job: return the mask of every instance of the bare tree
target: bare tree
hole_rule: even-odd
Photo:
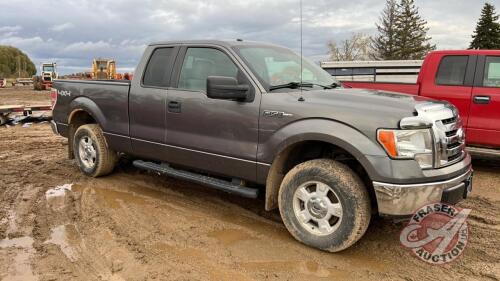
[[[370,60],[370,56],[373,52],[371,45],[371,38],[363,33],[353,33],[351,37],[338,43],[334,41],[330,41],[328,44],[330,59],[336,61]]]

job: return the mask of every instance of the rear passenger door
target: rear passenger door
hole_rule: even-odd
[[[179,47],[169,46],[150,46],[145,52],[140,64],[137,68],[137,75],[134,75],[129,97],[130,133],[133,153],[138,156],[153,159],[166,161],[168,157],[167,152],[164,146],[166,135],[166,102],[172,71]]]
[[[258,139],[258,128],[260,97],[255,86],[244,72],[236,57],[226,50],[217,46],[193,46],[184,48],[180,51],[176,65],[176,82],[172,85],[176,88],[168,91],[166,120],[167,134],[166,142],[169,152],[169,162],[214,174],[225,175],[247,180],[254,181],[256,177],[256,158]],[[227,76],[236,78],[240,84],[248,84],[254,97],[246,101],[225,100],[208,98],[206,92],[207,76]]]
[[[471,143],[489,146],[499,146],[500,138],[500,56],[479,56],[478,62],[472,95],[472,102],[470,108],[470,117],[468,126],[469,128],[467,136]]]

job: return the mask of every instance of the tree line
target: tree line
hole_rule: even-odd
[[[428,52],[436,49],[435,45],[430,43],[432,38],[427,35],[429,29],[425,20],[420,16],[419,11],[413,0],[386,0],[385,6],[376,25],[377,35],[373,37],[368,36],[362,33],[355,33],[349,38],[339,43],[332,41],[328,43],[330,59],[339,61],[360,60],[400,60],[423,59]],[[469,49],[500,49],[500,24],[498,21],[499,17],[495,11],[495,7],[489,3],[485,3],[482,9],[481,15],[473,34]]]
[[[26,77],[30,77],[36,73],[36,68],[34,64],[26,54],[21,51],[17,48],[9,46],[0,46],[0,78]]]

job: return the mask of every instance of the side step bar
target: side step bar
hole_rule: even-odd
[[[240,185],[235,184],[231,182],[211,177],[198,174],[192,172],[175,169],[167,165],[163,165],[144,161],[140,160],[136,160],[132,162],[134,166],[140,169],[152,171],[175,178],[180,179],[186,180],[206,186],[229,193],[238,195],[243,197],[250,198],[257,198],[258,194],[258,190]]]
[[[498,149],[494,149],[475,147],[470,147],[470,146],[465,149],[474,157],[476,157],[486,159],[495,159],[500,160],[500,150]]]

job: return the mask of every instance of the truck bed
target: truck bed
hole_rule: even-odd
[[[387,91],[404,93],[414,95],[418,95],[419,89],[418,84],[414,83],[399,83],[395,82],[391,83],[383,82],[376,82],[354,81],[342,81],[342,85],[346,87],[353,88],[360,88],[367,89],[382,90]]]
[[[54,80],[54,87],[58,92],[53,118],[56,123],[66,125],[68,121],[67,119],[71,112],[80,109],[95,113],[92,117],[102,126],[102,128],[105,134],[111,134],[119,136],[128,136],[129,132],[128,109],[128,97],[130,86],[130,81],[126,80]],[[113,137],[109,139],[113,142]]]

